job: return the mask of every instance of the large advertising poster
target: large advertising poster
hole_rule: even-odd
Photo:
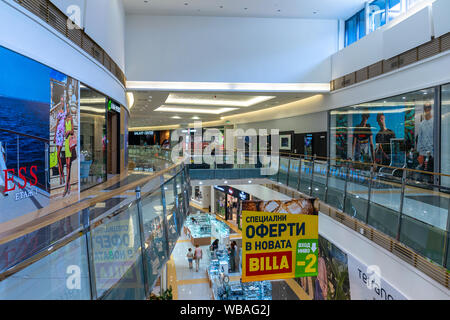
[[[76,151],[78,133],[79,87],[78,82],[48,67],[0,46],[0,62],[2,69],[0,76],[0,107],[2,111],[0,115],[0,224],[14,219],[34,211],[44,208],[50,204],[50,195],[59,194],[61,188],[64,195],[63,180],[56,176],[52,166],[57,158],[54,154],[53,147],[58,143],[61,147],[61,166],[64,166],[64,182],[69,181],[72,188],[68,188],[72,193],[77,189],[78,177],[78,165],[76,159]],[[53,125],[59,129],[57,139],[53,141],[55,137]],[[59,115],[60,123],[54,124]],[[71,154],[72,149],[75,154]]]
[[[344,252],[330,241],[319,235],[318,271],[318,275],[314,277],[297,278],[296,281],[308,296],[312,300],[403,300],[407,299],[403,294],[393,287],[383,278],[379,267],[375,265],[367,266],[351,255]]]
[[[318,266],[318,275],[313,277],[296,278],[296,280],[311,300],[351,300],[348,265],[348,259],[347,254],[323,237],[319,235]]]
[[[288,201],[243,201],[242,206],[242,219],[243,223],[242,230],[242,282],[284,279],[318,275],[318,213],[314,204],[315,199],[293,199]]]
[[[79,189],[78,184],[79,180],[77,155],[78,157],[79,107],[79,82],[57,71],[52,70],[50,81],[51,94],[50,117],[50,164],[51,198],[54,199],[68,196],[72,193],[77,194]]]

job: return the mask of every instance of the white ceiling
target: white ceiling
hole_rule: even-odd
[[[257,17],[280,18],[303,18],[326,19],[346,19],[359,10],[364,6],[365,0],[123,0],[126,13],[131,14],[162,15],[189,16],[212,16],[235,17]]]
[[[180,92],[158,91],[128,91],[133,92],[134,98],[134,104],[131,110],[131,115],[129,125],[131,129],[135,128],[165,126],[170,125],[184,125],[195,122],[194,117],[204,122],[221,120],[221,117],[262,110],[304,99],[314,95],[314,93],[274,93],[266,92],[262,93],[254,92],[238,92],[228,93],[220,92],[216,93],[210,92]],[[161,106],[168,105],[166,102],[170,94],[187,99],[195,99],[200,100],[205,98],[239,102],[246,101],[255,96],[270,96],[271,99],[257,103],[247,107],[241,107],[237,106],[235,110],[220,114],[183,113],[171,112],[159,112],[155,110]],[[174,107],[187,108],[194,108],[217,109],[223,107],[214,104],[208,105],[194,105],[190,103],[186,104],[169,105]],[[180,117],[176,119],[172,117]]]

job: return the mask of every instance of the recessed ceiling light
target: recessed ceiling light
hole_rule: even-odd
[[[177,116],[173,116],[172,119],[181,119],[181,117]]]
[[[174,106],[163,105],[158,108],[154,111],[165,112],[190,113],[211,114],[220,114],[232,111],[237,110],[236,108],[214,108],[216,109],[202,108],[184,107],[178,106],[176,107]]]
[[[197,116],[192,117],[193,120],[199,120],[201,119]]]
[[[247,100],[234,100],[231,98],[227,98],[226,96],[217,98],[218,97],[212,98],[209,95],[204,97],[186,95],[184,94],[169,94],[169,95],[165,103],[168,104],[188,104],[193,105],[216,106],[243,107],[248,107],[276,98],[275,96],[249,96]]]

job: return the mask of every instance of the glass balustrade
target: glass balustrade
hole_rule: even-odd
[[[0,280],[0,299],[77,300],[99,299],[112,300],[142,300],[149,296],[162,268],[168,260],[178,238],[188,210],[189,187],[189,177],[183,163],[168,171],[166,175],[152,179],[139,187],[135,195],[114,197],[89,207],[66,218],[26,235],[1,245],[0,253],[10,259],[1,259]],[[140,189],[144,190],[141,197]]]
[[[275,183],[284,184],[305,194],[319,199],[331,206],[371,226],[389,236],[398,240],[421,255],[440,265],[448,268],[450,260],[449,255],[449,220],[450,191],[446,182],[450,179],[450,175],[433,173],[404,168],[397,168],[380,165],[336,159],[320,159],[308,156],[283,154],[279,159],[280,164],[278,173],[272,176],[265,176]]]

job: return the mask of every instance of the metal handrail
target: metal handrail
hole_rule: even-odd
[[[1,131],[14,134],[17,135],[29,138],[36,140],[38,140],[45,143],[49,143],[49,139],[46,139],[39,137],[27,134],[21,133],[14,131],[0,128],[0,132]]]
[[[0,286],[2,281],[8,278],[60,249],[74,241],[80,238],[85,238],[85,249],[87,253],[86,257],[88,266],[87,272],[90,280],[90,299],[102,299],[115,290],[115,285],[123,280],[126,275],[124,272],[120,279],[116,279],[116,283],[111,286],[100,294],[97,289],[96,278],[98,275],[95,270],[96,264],[94,256],[95,250],[92,246],[93,236],[92,232],[99,226],[103,224],[107,224],[113,217],[118,216],[124,213],[134,204],[138,210],[136,211],[138,228],[135,232],[139,234],[140,242],[140,246],[136,248],[136,263],[142,264],[143,269],[142,280],[143,290],[145,297],[149,297],[151,293],[153,284],[149,283],[150,278],[149,267],[147,259],[151,249],[147,249],[146,242],[152,240],[144,236],[144,224],[142,208],[143,204],[142,200],[148,196],[152,196],[156,190],[160,189],[162,198],[164,198],[165,190],[164,185],[171,183],[180,177],[186,179],[185,170],[183,166],[179,164],[175,164],[157,175],[153,175],[150,180],[160,177],[161,185],[154,188],[141,198],[140,185],[144,183],[148,182],[148,178],[139,180],[135,189],[136,193],[136,198],[130,203],[122,206],[117,210],[111,213],[105,213],[91,221],[88,207],[83,209],[81,215],[82,224],[75,230],[55,242],[50,244],[43,248],[38,252],[34,252],[32,256],[20,261],[6,270],[0,273]],[[190,196],[187,184],[183,183],[179,188],[173,187],[174,197],[174,211],[178,220],[174,223],[183,223],[186,217],[186,204],[185,197]],[[166,214],[166,202],[161,198],[164,209],[164,213],[160,222],[163,229],[168,230],[167,225],[169,221]],[[173,248],[166,247],[166,251],[163,253],[165,257],[158,267],[160,269],[169,258]],[[167,181],[160,175],[168,172],[166,171],[181,168]],[[132,188],[133,183],[121,188],[121,192]],[[175,236],[179,237],[181,233],[181,227],[176,232]],[[168,234],[164,233],[165,238],[167,244]],[[183,201],[179,201],[178,195],[182,197]]]
[[[136,188],[137,186],[145,184],[166,174],[169,173],[180,165],[180,163],[176,163],[165,169],[154,173],[143,178],[128,184],[117,189],[106,192],[102,192],[94,198],[89,198],[83,201],[80,201],[63,208],[58,209],[38,218],[14,228],[0,233],[0,245],[11,241],[26,235],[81,212],[81,211],[113,197],[120,195],[128,190]]]
[[[333,207],[319,200],[320,212],[330,217],[336,221],[352,229],[395,255],[421,271],[445,287],[450,289],[450,274],[446,268],[435,264],[408,247],[399,241],[383,233],[361,221],[355,218],[350,216],[344,212]],[[287,186],[274,185],[272,184],[267,186],[278,192],[286,194],[288,191],[302,194],[302,192]]]

